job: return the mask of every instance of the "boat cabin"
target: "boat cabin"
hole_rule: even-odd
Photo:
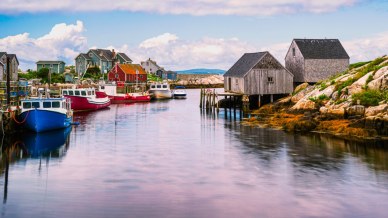
[[[96,95],[95,90],[92,88],[87,88],[85,89],[63,89],[62,91],[62,95],[65,96],[65,95],[70,96],[74,96],[87,97],[91,97]]]
[[[150,90],[170,90],[170,85],[167,83],[154,83],[156,84],[151,84],[150,86]]]
[[[49,98],[45,99],[29,99],[23,100],[21,101],[22,111],[20,112],[37,109],[48,110],[57,111],[62,109],[69,110],[70,108],[70,99],[62,98]]]

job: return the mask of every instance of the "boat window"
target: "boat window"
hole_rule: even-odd
[[[157,88],[161,88],[161,85],[157,85]]]
[[[82,96],[86,96],[86,91],[84,90],[82,90],[81,93]]]
[[[155,85],[151,85],[151,88],[155,88]]]
[[[60,108],[60,102],[59,101],[55,101],[53,102],[52,103],[52,107],[55,108]]]
[[[95,95],[94,90],[92,91],[92,95]]]
[[[88,91],[88,95],[90,96],[91,95],[91,91]]]
[[[74,92],[76,96],[79,96],[80,95],[80,91],[79,90],[75,90]]]
[[[26,109],[30,109],[31,107],[31,102],[23,102],[23,108]]]
[[[69,90],[69,95],[74,95],[73,90]]]
[[[167,88],[167,85],[163,85],[163,88]]]
[[[32,102],[32,107],[35,108],[40,108],[40,106],[39,102]]]
[[[43,102],[43,108],[51,108],[51,102]]]
[[[63,93],[63,95],[68,95],[68,94],[67,90],[64,90]]]

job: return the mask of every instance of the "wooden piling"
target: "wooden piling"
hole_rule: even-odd
[[[202,109],[203,106],[202,102],[203,94],[203,90],[201,87],[200,92],[200,106],[198,106]]]

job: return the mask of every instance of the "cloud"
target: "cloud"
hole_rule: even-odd
[[[342,43],[344,47],[347,51],[351,59],[351,62],[368,61],[376,58],[383,55],[388,55],[388,32],[383,32],[367,38],[357,39],[346,41]]]
[[[87,49],[87,39],[82,35],[85,30],[82,21],[77,21],[75,25],[73,24],[68,25],[64,23],[56,24],[49,33],[41,37],[35,39],[30,37],[29,32],[3,38],[0,38],[0,51],[5,51],[8,53],[15,53],[19,60],[21,69],[34,68],[35,62],[39,60],[58,60],[63,59],[68,63],[72,63],[75,57],[78,53]]]
[[[157,1],[145,0],[141,1],[135,0],[122,0],[118,1],[102,0],[69,0],[65,1],[45,0],[35,1],[27,0],[2,0],[2,5],[0,9],[0,13],[6,14],[29,13],[57,11],[80,11],[84,12],[95,11],[113,11],[117,10],[121,11],[154,13],[165,14],[182,14],[199,16],[204,15],[230,15],[253,16],[264,16],[278,14],[290,14],[303,12],[316,13],[323,13],[335,11],[342,7],[348,7],[353,5],[362,0],[294,0],[274,0],[270,1],[266,0],[193,0],[169,0]]]

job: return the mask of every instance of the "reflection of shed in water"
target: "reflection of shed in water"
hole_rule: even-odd
[[[257,53],[245,53],[224,75],[224,87],[225,91],[239,94],[248,95],[250,101],[258,101],[258,104],[271,102],[293,92],[293,74],[286,69],[268,52],[259,52]]]

